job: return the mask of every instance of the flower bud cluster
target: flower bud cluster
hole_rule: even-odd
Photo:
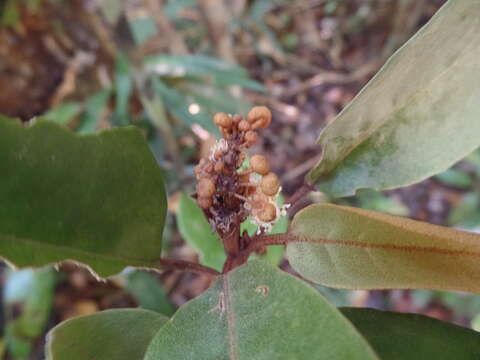
[[[227,234],[231,231],[248,217],[252,216],[252,222],[259,227],[259,232],[269,231],[274,223],[285,213],[286,206],[279,208],[276,203],[276,199],[281,189],[278,177],[270,170],[270,165],[265,157],[261,155],[255,155],[251,157],[247,169],[243,164],[247,157],[245,151],[258,141],[259,137],[257,131],[268,127],[271,122],[271,112],[265,106],[258,106],[251,109],[246,118],[239,115],[231,115],[224,113],[217,113],[212,120],[219,128],[222,138],[215,143],[207,158],[202,158],[194,171],[197,179],[196,194],[197,203],[204,211],[214,230],[221,235]]]

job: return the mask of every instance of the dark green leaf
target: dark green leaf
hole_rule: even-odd
[[[160,255],[162,233],[166,208],[166,199],[162,175],[141,133],[135,128],[116,129],[93,135],[76,135],[59,125],[45,121],[38,121],[28,128],[18,122],[3,118],[0,122],[0,174],[9,174],[0,178],[0,256],[19,266],[37,266],[69,259],[85,263],[102,276],[108,276],[118,272],[126,266],[155,266]]]
[[[175,359],[253,359],[257,360],[328,359],[378,359],[370,347],[341,314],[311,287],[299,279],[256,259],[220,277],[208,291],[181,307],[168,323],[157,333],[149,346],[144,360]]]
[[[104,311],[91,315],[74,318],[62,323],[50,331],[47,337],[46,354],[46,360],[85,360],[89,359],[110,360],[141,360],[149,343],[155,334],[166,322],[167,318],[155,312],[138,309],[118,309]]]
[[[444,360],[478,360],[480,352],[480,333],[421,315],[379,311],[371,309],[349,308],[341,308],[341,312],[350,320],[375,350],[382,360],[423,360],[427,359]]]

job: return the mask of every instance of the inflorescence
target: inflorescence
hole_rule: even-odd
[[[239,225],[249,216],[254,224],[258,226],[258,233],[269,232],[276,221],[282,216],[286,215],[287,204],[279,208],[276,201],[281,189],[278,177],[270,170],[270,165],[265,157],[261,155],[253,155],[249,160],[245,151],[258,141],[259,137],[257,131],[268,127],[271,122],[271,113],[269,109],[263,106],[252,107],[245,120],[241,115],[231,115],[224,113],[217,113],[212,120],[219,128],[223,138],[217,141],[211,149],[209,156],[201,159],[195,170],[196,177],[198,181],[195,195],[198,205],[202,208],[214,231],[218,233],[223,238],[232,232],[239,229]]]

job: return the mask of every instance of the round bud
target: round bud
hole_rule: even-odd
[[[250,161],[250,165],[254,172],[255,172],[261,175],[265,175],[269,173],[270,169],[270,166],[267,160],[264,156],[260,155],[256,155],[252,156]]]
[[[258,140],[258,136],[256,132],[251,130],[250,130],[246,132],[244,136],[244,139],[247,144],[247,145],[251,146],[252,145]]]
[[[272,172],[271,172],[266,175],[262,177],[261,185],[261,189],[264,194],[268,196],[272,196],[276,195],[280,187],[279,179],[278,179],[277,175]]]
[[[215,163],[214,169],[216,173],[221,173],[223,171],[224,167],[224,163],[223,161],[219,161]]]
[[[203,209],[207,209],[211,207],[212,205],[212,198],[210,197],[199,197],[197,200],[198,205]]]
[[[233,123],[232,119],[228,114],[221,112],[216,114],[215,113],[213,120],[215,124],[216,125],[222,128],[228,129],[232,127],[232,123]]]
[[[250,130],[251,126],[249,122],[245,120],[241,120],[238,125],[239,132],[240,131],[245,132],[249,130]]]
[[[267,107],[263,106],[257,106],[253,108],[252,108],[248,114],[247,117],[248,122],[252,125],[252,129],[254,130],[267,128],[271,122],[271,120],[272,116],[270,111]]]
[[[198,183],[196,188],[198,196],[200,197],[207,198],[212,196],[215,192],[215,185],[214,183],[211,179],[207,178],[202,178]]]
[[[258,217],[261,221],[266,222],[271,222],[276,219],[277,215],[277,211],[276,207],[272,204],[271,203],[267,203],[263,209],[258,213]]]

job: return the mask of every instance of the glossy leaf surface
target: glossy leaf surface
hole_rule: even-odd
[[[370,188],[378,190],[395,188],[412,184],[442,171],[470,153],[480,145],[480,107],[479,103],[480,93],[480,36],[480,0],[457,0],[448,2],[411,40],[395,53],[380,71],[358,95],[322,133],[318,142],[323,146],[323,159],[312,169],[307,178],[310,183],[318,183],[321,190],[333,196],[339,197],[353,195],[357,189]]]
[[[110,130],[94,135],[76,135],[58,125],[44,121],[37,121],[34,125],[24,126],[18,122],[3,118],[0,123],[0,184],[0,256],[18,266],[37,266],[69,259],[87,264],[102,277],[117,273],[126,266],[155,266],[160,254],[162,233],[166,208],[166,201],[161,171],[158,167],[144,139],[138,130],[131,128]]]
[[[277,269],[267,263],[256,260],[244,265],[219,278],[209,290],[180,308],[168,323],[158,332],[147,350],[144,360],[170,359],[221,359],[250,360],[315,359],[319,358],[352,360],[377,359],[370,347],[341,314],[311,287],[299,279]]]
[[[480,333],[472,330],[424,316],[415,314],[405,314],[361,308],[341,308],[340,310],[355,326],[369,342],[381,359],[390,360],[422,360],[426,359],[445,360],[477,360],[480,353]]]
[[[52,329],[47,336],[46,355],[46,360],[84,360],[89,359],[142,360],[149,343],[154,335],[169,319],[155,312],[138,309],[116,309],[101,312],[91,315],[69,319]]]
[[[374,289],[397,288],[457,290],[475,292],[480,292],[480,235],[361,209],[327,204],[319,204],[309,206],[297,214],[292,223],[290,231],[297,241],[287,245],[287,252],[290,263],[301,275],[314,282],[333,287],[353,289]]]

